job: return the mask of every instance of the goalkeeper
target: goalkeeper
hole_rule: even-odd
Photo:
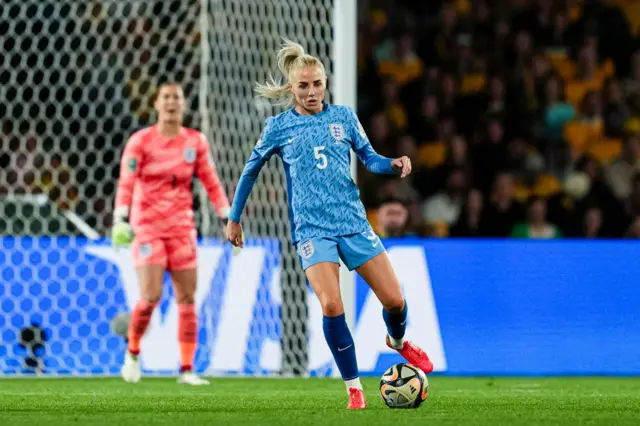
[[[195,229],[191,185],[194,174],[200,179],[217,211],[218,215],[226,221],[229,210],[229,202],[219,181],[206,138],[201,132],[181,126],[185,103],[182,86],[175,84],[165,84],[160,87],[154,105],[158,115],[157,124],[134,133],[127,142],[122,157],[115,204],[112,238],[114,246],[131,246],[141,291],[141,296],[132,313],[128,331],[128,347],[121,373],[125,381],[135,383],[142,378],[139,359],[141,339],[147,328],[153,312],[162,294],[163,279],[166,269],[170,272],[179,311],[178,337],[181,359],[179,383],[194,385],[209,384],[192,371],[197,342],[198,329],[194,300],[197,279],[196,270],[196,257],[197,235]]]

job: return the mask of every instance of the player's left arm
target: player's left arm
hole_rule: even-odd
[[[400,174],[403,179],[411,173],[411,162],[409,158],[405,156],[395,159],[388,158],[378,154],[372,146],[355,112],[352,108],[348,108],[349,112],[348,125],[348,132],[351,138],[352,146],[358,158],[370,172],[377,174]]]
[[[210,200],[215,207],[219,217],[226,220],[229,216],[230,206],[229,201],[220,182],[214,162],[210,152],[209,145],[204,134],[200,133],[199,140],[197,147],[196,164],[196,174],[198,178],[202,183],[207,193]]]

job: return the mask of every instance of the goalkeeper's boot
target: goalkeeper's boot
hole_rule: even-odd
[[[433,372],[433,364],[430,360],[425,351],[410,341],[405,340],[401,348],[395,347],[391,344],[388,334],[386,338],[386,343],[388,347],[395,350],[407,360],[411,364],[421,369],[426,374]]]
[[[138,383],[141,378],[141,370],[140,366],[139,357],[131,354],[127,349],[125,356],[124,364],[121,369],[121,375],[124,380],[129,383]]]
[[[346,409],[363,409],[367,407],[364,393],[362,389],[353,388],[353,387],[348,389],[349,399],[349,403]]]
[[[208,385],[209,381],[200,377],[191,371],[183,371],[177,379],[177,383],[182,384],[186,384],[196,386],[204,385]]]

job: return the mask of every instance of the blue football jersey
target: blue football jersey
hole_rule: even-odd
[[[349,107],[325,104],[322,111],[313,115],[300,115],[293,108],[266,120],[264,129],[240,180],[229,219],[238,222],[252,186],[262,165],[274,154],[282,159],[287,180],[292,238],[294,243],[320,237],[351,235],[371,230],[357,185],[352,179],[350,169],[350,150],[354,150],[361,161],[374,173],[395,173],[391,167],[391,159],[380,156],[374,151],[353,109]]]

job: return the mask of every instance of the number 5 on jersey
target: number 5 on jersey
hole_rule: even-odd
[[[320,152],[325,149],[325,146],[316,146],[318,147],[314,147],[314,154],[315,158],[319,160],[319,163],[315,166],[320,169],[324,169],[327,167],[328,163],[327,156],[324,154]]]

